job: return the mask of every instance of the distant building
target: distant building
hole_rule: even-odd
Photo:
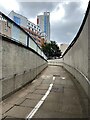
[[[60,44],[60,49],[62,53],[63,54],[69,45],[70,44],[68,44],[62,43],[64,44]]]
[[[27,27],[27,18],[13,11],[11,11],[8,16],[16,23],[21,26]]]
[[[11,11],[8,16],[16,23],[22,27],[23,29],[29,33],[40,46],[44,45],[45,40],[46,42],[45,38],[45,34],[44,33],[44,37],[42,31],[38,25],[36,25],[28,20],[27,18],[13,11]]]
[[[37,24],[46,35],[47,42],[50,42],[50,12],[44,12],[44,14],[42,15],[38,15],[37,18]]]

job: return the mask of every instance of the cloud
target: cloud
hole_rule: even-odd
[[[21,13],[29,18],[32,17],[30,18],[35,18],[37,15],[46,11],[50,11],[51,12],[55,7],[58,3],[46,2],[20,2],[20,13]],[[24,9],[23,10],[23,8],[24,8]]]
[[[61,18],[63,19],[61,19],[54,24],[54,22],[51,23],[51,39],[54,40],[55,40],[59,43],[70,43],[73,39],[77,33],[82,22],[84,15],[84,13],[86,9],[83,11],[81,8],[81,3],[79,2],[69,2],[67,3],[63,2],[65,3],[59,3],[62,4],[63,8],[65,12],[64,16]]]
[[[33,22],[36,23],[36,17],[37,15],[46,11],[48,11],[50,12],[51,30],[51,40],[53,40],[57,42],[58,43],[70,43],[73,39],[77,32],[82,22],[83,18],[85,14],[85,9],[86,11],[87,4],[89,0],[78,0],[76,3],[76,0],[61,0],[61,2],[60,3],[59,0],[55,0],[53,1],[55,2],[40,2],[41,1],[37,2],[29,2],[30,0],[28,2],[24,2],[19,0],[19,2],[14,0],[1,0],[4,1],[2,5],[0,0],[0,7],[2,11],[2,12],[9,13],[11,9],[16,11],[18,10],[20,14],[21,14],[26,17]],[[11,3],[8,1],[12,1]],[[58,2],[56,2],[55,1],[59,1]],[[5,3],[5,7],[4,5]]]
[[[54,22],[60,21],[64,16],[65,14],[64,8],[63,8],[62,4],[58,4],[52,12],[51,11],[50,17],[51,23]]]
[[[50,11],[51,33],[51,40],[57,41],[58,43],[62,43],[67,42],[65,43],[70,43],[70,41],[72,41],[78,30],[80,26],[84,16],[85,11],[87,6],[87,1],[85,5],[82,4],[82,0],[80,0],[77,2],[74,0],[73,1],[72,3],[70,0],[66,0],[63,2],[64,1],[58,2],[24,2],[20,3],[21,13],[27,16],[33,23],[33,20],[36,24],[36,16],[39,14],[44,12],[45,11]],[[85,1],[83,0],[84,2],[85,4]],[[22,9],[23,8],[25,9]]]
[[[17,1],[15,0],[0,0],[0,10],[5,13],[7,13],[11,11],[13,9],[15,11],[19,12],[19,5]]]
[[[89,0],[80,0],[81,5],[81,9],[84,11],[85,11],[88,5]]]
[[[52,32],[51,36],[52,40],[55,40],[59,43],[70,43],[70,41],[72,41],[74,37],[78,30],[78,28],[80,25],[77,21],[77,23],[70,22],[72,23],[64,23],[60,22],[58,25],[58,23],[55,25],[50,26],[52,27],[51,30],[51,34]]]

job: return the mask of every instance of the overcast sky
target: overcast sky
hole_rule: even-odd
[[[21,1],[23,0],[0,0],[0,11],[8,15],[11,10],[15,10],[14,11],[19,13],[23,15],[29,19],[32,22],[36,24],[37,18],[36,16],[39,14],[43,14],[44,11],[49,11],[50,13],[50,22],[51,36],[51,40],[55,41],[59,44],[60,43],[70,43],[72,41],[76,34],[79,28],[85,14],[85,13],[88,3],[89,0],[76,0],[53,0],[53,2],[52,2],[49,0],[49,2],[39,2],[43,0],[38,0],[36,3],[36,0],[33,0],[33,2],[29,0]]]

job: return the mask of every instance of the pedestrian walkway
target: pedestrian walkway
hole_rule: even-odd
[[[89,113],[89,105],[87,97],[84,92],[80,86],[80,85],[77,81],[76,83],[76,79],[72,76],[63,68],[59,66],[48,66],[33,82],[24,87],[20,90],[15,93],[6,99],[2,102],[2,109],[3,119],[6,120],[8,119],[6,118],[87,118]]]

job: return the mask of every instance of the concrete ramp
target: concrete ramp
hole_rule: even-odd
[[[62,67],[58,66],[49,66],[35,81],[34,80],[32,84],[29,84],[22,89],[3,101],[2,106],[2,116],[4,120],[13,119],[17,120],[20,119],[20,120],[23,119],[27,118],[27,120],[34,119],[39,119],[41,120],[45,118],[46,119],[52,118],[50,119],[52,120],[56,119],[63,120],[61,119],[68,120],[74,120],[72,119],[79,120],[89,120],[88,117],[88,101],[87,97],[82,88],[81,88],[79,83],[77,83],[78,89],[76,86],[74,82],[76,81],[76,79],[64,69]]]

